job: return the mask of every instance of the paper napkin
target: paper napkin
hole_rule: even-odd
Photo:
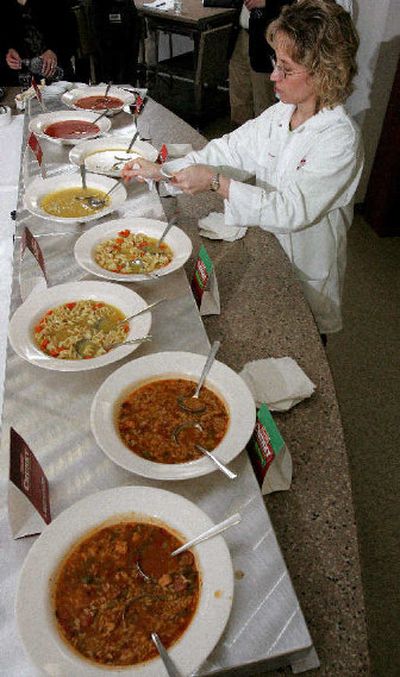
[[[180,158],[185,156],[189,153],[192,152],[193,148],[191,144],[166,144],[168,155],[168,159]]]
[[[240,374],[250,389],[258,406],[263,402],[267,403],[270,410],[275,411],[286,411],[304,399],[310,397],[316,388],[313,383],[299,366],[295,360],[289,357],[271,358],[253,361],[246,364]]]
[[[231,242],[243,238],[247,231],[246,227],[229,226],[225,224],[223,213],[212,212],[205,217],[199,220],[198,224],[200,229],[199,234],[210,239],[217,239]]]

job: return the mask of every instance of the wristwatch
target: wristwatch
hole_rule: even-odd
[[[210,185],[210,190],[215,192],[219,190],[220,186],[220,175],[221,174],[217,173],[211,178]]]

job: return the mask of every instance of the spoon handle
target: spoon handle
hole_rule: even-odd
[[[138,343],[151,341],[152,339],[152,335],[148,334],[149,335],[128,340],[114,344],[106,348],[107,352],[108,352],[114,349],[122,346],[127,345]]]
[[[93,120],[92,124],[94,124],[103,117],[107,115],[109,113],[109,109],[107,109],[104,111]]]
[[[137,317],[153,308],[162,302],[166,300],[165,296],[164,298],[159,299],[143,308],[136,312],[132,315],[128,317],[124,318],[124,319],[117,323],[116,327],[129,321],[132,319]]]
[[[122,183],[122,179],[119,179],[112,187],[107,193],[106,195],[108,196]]]
[[[215,525],[198,536],[192,539],[172,552],[170,556],[175,556],[191,548],[199,543],[204,541],[221,533],[231,527],[237,524],[241,521],[241,516],[239,513],[235,513],[225,520]]]
[[[177,216],[174,216],[168,223],[161,236],[156,245],[157,248],[159,248],[171,228],[176,224],[177,220]]]
[[[83,161],[81,165],[80,163],[80,171],[82,183],[82,187],[85,191],[87,189],[86,178],[86,171],[85,162]]]
[[[136,128],[136,130],[125,152],[128,153],[130,152],[139,134],[138,130]]]
[[[107,85],[104,96],[107,97],[109,92],[112,85],[112,81],[109,81],[109,83]]]
[[[197,398],[205,380],[210,370],[216,354],[219,349],[220,345],[220,341],[217,340],[213,342],[207,359],[202,372],[197,386],[195,392],[193,396]]]
[[[182,677],[181,673],[177,669],[164,646],[161,641],[157,633],[151,633],[151,638],[156,647],[158,651],[167,673],[169,677]]]
[[[208,450],[204,447],[200,445],[196,444],[196,448],[213,461],[216,466],[230,479],[234,479],[237,478],[237,474],[230,470],[216,457]]]

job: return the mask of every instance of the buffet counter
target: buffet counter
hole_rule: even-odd
[[[274,416],[293,458],[294,476],[291,490],[269,495],[265,502],[297,596],[321,664],[313,674],[334,675],[359,675],[368,673],[365,621],[356,535],[346,452],[337,401],[325,353],[312,317],[286,256],[273,236],[251,227],[243,239],[231,243],[205,240],[205,245],[215,267],[221,301],[221,315],[203,318],[209,341],[220,339],[222,344],[218,358],[237,372],[249,361],[262,358],[289,356],[296,360],[316,386],[314,395],[288,412]],[[293,636],[289,639],[291,659],[279,661],[275,645],[267,646],[269,655],[258,655],[258,648],[249,646],[249,654],[238,660],[230,660],[240,633],[226,641],[200,674],[263,674],[263,670],[291,664],[294,671],[299,672],[313,666],[312,647],[300,609],[295,605],[299,650],[296,655]],[[206,142],[196,131],[160,105],[150,100],[144,109],[142,121],[155,146],[160,148],[163,143],[189,143],[198,149]],[[180,219],[178,224],[193,240],[193,255],[185,266],[190,279],[201,242],[197,227],[198,219],[213,211],[222,211],[222,202],[217,196],[211,194],[195,197],[179,196]],[[13,655],[13,669],[3,665],[3,675],[18,675],[34,675],[29,665],[17,658],[19,642],[13,629],[5,634],[9,656]],[[242,505],[247,493],[250,499],[256,490],[251,470],[247,470],[242,456],[232,465],[243,472],[245,480],[238,498]],[[4,508],[2,530],[11,558],[18,558],[27,548],[25,541],[13,541],[6,525],[6,508]],[[78,496],[86,477],[83,472],[80,484],[71,477],[70,492],[66,504]],[[12,387],[16,387],[21,367],[40,372],[44,371],[28,365],[16,364],[11,365]],[[208,342],[199,323],[195,350],[206,353]],[[185,288],[186,281],[178,276],[171,284],[171,295]],[[203,504],[209,481],[199,480],[198,497]],[[262,613],[268,614],[268,596],[258,591],[263,604]],[[218,493],[213,493],[214,519],[219,516]],[[5,580],[8,596],[15,579],[14,572]],[[71,232],[54,234],[65,242],[75,234]],[[100,489],[104,470],[100,463],[96,480]],[[264,514],[266,531],[261,530],[262,540],[268,535],[268,515]],[[193,305],[185,300],[187,313],[195,318]],[[259,528],[258,518],[255,523],[249,522],[249,532]],[[272,532],[271,549],[280,557]],[[290,667],[280,667],[280,674],[290,674]],[[289,627],[282,627],[282,634],[287,639]],[[152,290],[145,298],[149,301],[155,300]],[[180,491],[178,483],[174,482],[173,491]],[[56,282],[63,282],[54,270]],[[67,259],[66,272],[72,270]],[[226,508],[235,503],[228,499]],[[126,484],[127,479],[115,479]],[[57,504],[63,507],[64,498]]]

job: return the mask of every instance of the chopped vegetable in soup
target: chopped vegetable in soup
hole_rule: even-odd
[[[182,379],[166,379],[148,383],[136,389],[125,398],[117,409],[117,427],[122,440],[129,449],[140,456],[154,462],[165,463],[185,463],[203,456],[196,448],[196,443],[211,451],[221,442],[227,430],[229,417],[225,404],[215,393],[205,386],[201,389],[199,398],[191,402],[190,398],[193,394],[197,384],[193,381]],[[178,398],[184,398],[183,403],[192,411],[187,411],[179,405]]]
[[[160,268],[164,267],[170,263],[173,258],[173,253],[170,247],[165,243],[161,243],[160,247],[157,247],[158,238],[154,238],[142,233],[132,233],[128,228],[119,232],[116,237],[101,242],[96,246],[94,256],[96,263],[103,268],[110,271],[125,274],[133,274],[148,273]]]
[[[123,101],[116,97],[100,95],[92,95],[94,96],[83,97],[75,100],[74,105],[78,107],[83,109],[98,110],[119,108],[123,106]]]
[[[56,122],[49,125],[44,129],[45,134],[53,138],[70,139],[76,139],[83,138],[86,136],[99,134],[100,128],[95,124],[81,120],[63,120],[65,121]]]
[[[158,654],[151,640],[151,633],[156,631],[167,648],[178,640],[191,622],[198,603],[200,581],[194,555],[189,551],[171,558],[170,553],[183,543],[166,529],[153,524],[126,521],[99,529],[74,545],[56,573],[53,594],[55,613],[61,635],[79,654],[92,661],[109,666],[126,666],[149,660]]]
[[[70,218],[77,218],[88,216],[97,212],[110,204],[111,199],[106,193],[100,190],[92,188],[71,187],[50,193],[41,199],[40,205],[43,210],[49,214],[59,217]],[[93,207],[89,201],[78,199],[84,197],[91,197],[98,198],[105,201],[105,204],[98,207]]]
[[[69,302],[49,310],[39,319],[34,328],[34,340],[39,349],[47,355],[55,358],[75,360],[97,357],[106,353],[114,345],[124,341],[129,330],[129,323],[124,323],[116,327],[117,323],[124,319],[125,315],[117,308],[109,304],[92,300],[80,300]]]

